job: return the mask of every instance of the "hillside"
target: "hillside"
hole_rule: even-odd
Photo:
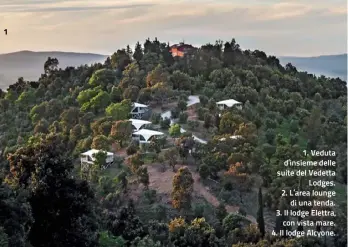
[[[312,57],[299,57],[283,56],[279,57],[280,62],[284,65],[290,63],[295,66],[298,70],[305,71],[314,74],[318,76],[323,75],[334,78],[338,77],[347,82],[347,54],[341,54],[339,55],[332,55]]]
[[[16,81],[19,77],[23,77],[26,80],[37,80],[43,72],[43,65],[48,57],[54,57],[58,59],[60,64],[59,65],[60,68],[64,68],[68,66],[77,66],[85,64],[91,64],[96,62],[100,62],[104,61],[107,56],[98,54],[86,53],[60,52],[51,51],[46,52],[19,51],[19,52],[10,53],[6,54],[0,54],[0,89],[7,89],[8,86]]]
[[[45,72],[35,81],[20,80],[9,86],[6,92],[0,91],[0,246],[36,247],[47,246],[129,247],[285,247],[347,247],[346,187],[347,183],[347,99],[346,82],[336,78],[319,78],[290,66],[283,67],[277,58],[261,51],[242,50],[235,40],[204,45],[197,49],[188,49],[180,56],[173,57],[167,42],[156,39],[137,42],[134,49],[118,49],[104,62],[83,66],[58,69],[56,59],[44,60]],[[301,235],[314,231],[315,236],[279,236],[286,230],[300,230],[304,221],[313,223],[303,226]],[[313,170],[314,176],[299,176],[291,173],[302,170]],[[288,159],[305,162],[311,166],[285,165]],[[323,192],[291,196],[294,190]],[[288,209],[301,210],[302,217],[286,214]],[[330,216],[308,214],[313,211],[330,212]],[[336,185],[311,185],[330,181]],[[324,157],[309,151],[324,151]],[[329,236],[315,237],[323,232]],[[295,199],[299,205],[291,205]]]

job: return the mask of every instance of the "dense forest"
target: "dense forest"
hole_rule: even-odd
[[[147,39],[143,44],[137,43],[134,48],[119,49],[102,63],[87,66],[60,68],[57,58],[48,58],[44,65],[44,72],[38,81],[25,81],[21,77],[5,91],[0,92],[0,247],[42,247],[83,246],[120,247],[124,246],[145,247],[177,246],[206,247],[259,247],[263,246],[280,247],[347,246],[346,186],[347,182],[347,105],[346,81],[300,72],[291,64],[282,67],[277,58],[260,51],[242,50],[233,38],[231,42],[217,41],[192,50],[181,57],[172,57],[169,44]],[[272,230],[290,229],[279,224],[285,217],[276,217],[275,209],[289,207],[289,201],[281,197],[283,188],[306,188],[308,182],[292,177],[277,177],[276,172],[282,169],[284,160],[313,160],[317,157],[303,156],[305,150],[336,150],[336,201],[335,237],[321,238],[310,237],[288,238],[271,235]],[[132,101],[150,105],[153,110],[151,116],[152,128],[162,130],[169,138],[156,139],[148,145],[141,145],[131,140],[132,128],[128,120]],[[92,148],[113,152],[116,158],[112,166],[104,169],[105,153],[100,152],[88,170],[81,170],[79,154]],[[171,180],[165,182],[170,188],[170,194],[153,188],[154,166],[159,171],[159,178],[171,173]],[[233,98],[243,104],[242,109],[229,108],[222,111],[218,110],[215,102]],[[159,111],[170,109],[177,123],[171,126],[169,120],[160,118]],[[219,201],[214,204],[196,191],[198,185]],[[201,103],[188,107],[186,102],[189,95],[198,95]],[[192,138],[194,133],[209,142],[203,145]],[[189,131],[180,134],[181,126]]]

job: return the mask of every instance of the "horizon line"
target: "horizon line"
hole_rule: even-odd
[[[102,56],[111,56],[112,52],[110,55],[108,55],[96,52],[87,52],[73,51],[69,51],[49,50],[43,50],[39,51],[29,50],[18,50],[16,51],[4,53],[0,53],[0,57],[2,55],[8,55],[16,53],[26,52],[37,53],[63,53],[82,54],[86,54]],[[267,56],[285,57],[300,58],[314,58],[327,56],[331,56],[348,55],[347,51],[346,53],[342,52],[344,53],[326,54],[312,55],[308,56],[304,55],[305,56],[295,55],[283,55],[267,54]]]

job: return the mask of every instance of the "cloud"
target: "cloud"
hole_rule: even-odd
[[[121,9],[131,8],[134,9],[140,7],[152,6],[152,3],[138,3],[128,4],[120,3],[116,1],[98,1],[97,3],[89,1],[80,1],[76,0],[62,1],[52,1],[39,1],[25,2],[19,1],[15,4],[11,3],[7,4],[3,4],[0,8],[5,10],[3,11],[8,13],[19,12],[32,12],[30,13],[39,12],[57,12],[74,11],[72,12],[81,11],[98,10]]]
[[[231,40],[234,36],[243,48],[258,49],[278,55],[314,55],[346,52],[346,38],[347,30],[346,21],[347,9],[341,0],[330,0],[330,6],[327,1],[318,0],[316,5],[310,0],[306,1],[292,0],[283,1],[269,0],[238,0],[234,1],[220,0],[211,1],[207,0],[183,0],[179,1],[159,0],[150,1],[144,0],[114,1],[107,0],[93,1],[89,0],[51,1],[29,1],[11,0],[1,4],[0,11],[0,29],[2,24],[9,29],[10,33],[5,40],[1,40],[0,52],[8,52],[21,49],[44,50],[63,50],[110,53],[128,44],[133,44],[137,41],[143,41],[148,37],[153,38],[157,36],[160,40],[173,42],[177,42],[183,39],[194,44],[203,44],[209,42],[213,42],[217,39]]]

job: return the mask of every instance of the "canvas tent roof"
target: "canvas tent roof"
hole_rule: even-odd
[[[95,154],[99,152],[99,151],[103,151],[101,150],[92,149],[86,152],[82,153],[82,155],[87,155],[92,157],[94,153]],[[108,156],[114,155],[114,154],[110,152],[105,152],[107,153],[107,157]]]
[[[220,105],[221,104],[227,105],[225,106],[229,107],[233,107],[232,106],[237,104],[241,104],[241,102],[239,102],[233,99],[229,99],[227,100],[220,101],[215,103]]]
[[[157,131],[145,129],[142,129],[133,133],[135,135],[141,135],[143,136],[145,140],[147,140],[152,136],[164,135],[164,133]]]
[[[129,119],[129,121],[131,121],[133,126],[138,130],[140,128],[144,125],[149,124],[151,124],[151,122],[149,121],[138,119]]]
[[[133,103],[133,107],[147,108],[149,106],[139,103]]]
[[[240,135],[234,135],[229,137],[231,139],[239,139],[243,137]],[[224,137],[218,140],[222,141],[225,141],[227,139]]]

